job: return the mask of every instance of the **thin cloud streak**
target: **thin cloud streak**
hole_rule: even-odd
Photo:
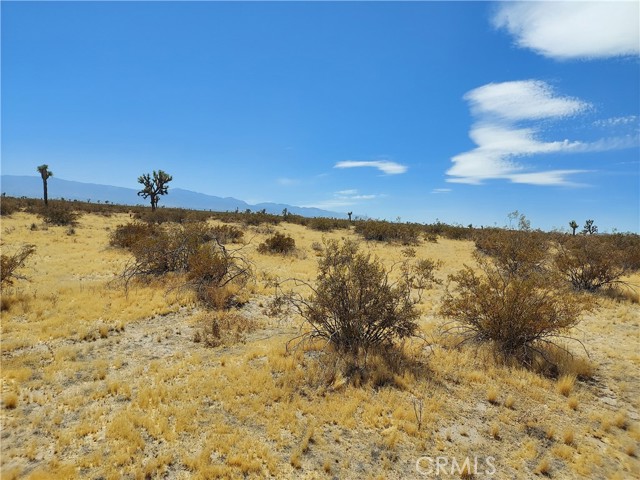
[[[385,174],[392,175],[405,173],[408,169],[408,167],[391,161],[340,161],[335,164],[334,168],[344,169],[345,168],[356,168],[369,167],[376,168]]]

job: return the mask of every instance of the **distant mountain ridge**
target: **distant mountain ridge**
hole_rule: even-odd
[[[169,194],[162,197],[160,206],[183,208],[201,210],[224,211],[246,210],[259,211],[264,209],[267,213],[280,214],[286,208],[289,213],[309,217],[323,217],[346,218],[345,214],[315,208],[303,207],[274,203],[261,203],[253,205],[241,200],[231,197],[220,197],[178,188],[169,188]],[[72,181],[51,177],[48,181],[48,187],[49,198],[98,202],[105,202],[128,205],[149,205],[142,198],[137,195],[138,190],[121,187]],[[40,177],[30,176],[0,175],[0,189],[3,194],[16,197],[42,198],[42,181]]]

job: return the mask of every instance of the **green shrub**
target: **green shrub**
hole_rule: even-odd
[[[268,238],[258,246],[257,252],[269,254],[287,254],[293,252],[295,248],[295,240],[290,236],[276,232],[274,235]]]

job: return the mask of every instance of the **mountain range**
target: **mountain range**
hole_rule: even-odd
[[[346,218],[345,214],[314,208],[293,206],[285,204],[271,203],[248,204],[247,202],[231,197],[220,197],[178,188],[170,188],[168,194],[161,198],[160,206],[184,208],[189,209],[219,211],[244,211],[248,209],[255,211],[265,210],[269,214],[281,214],[285,207],[289,213],[309,217],[323,217]],[[49,198],[109,203],[128,205],[149,205],[142,198],[137,195],[137,190],[128,188],[72,181],[51,177],[48,181],[48,190]],[[14,197],[42,198],[42,179],[37,176],[0,175],[0,189],[3,194]]]

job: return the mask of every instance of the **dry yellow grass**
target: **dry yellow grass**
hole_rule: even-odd
[[[2,294],[11,300],[9,311],[2,311],[2,478],[238,478],[242,477],[313,478],[332,476],[340,478],[416,478],[415,461],[422,456],[455,458],[461,466],[466,456],[495,457],[496,478],[536,478],[536,471],[543,474],[545,458],[554,478],[575,478],[588,468],[576,458],[590,459],[589,477],[606,478],[620,471],[623,478],[633,478],[640,470],[637,452],[640,386],[634,373],[640,364],[632,339],[638,336],[638,304],[604,300],[602,310],[586,317],[579,334],[592,356],[588,363],[580,351],[562,372],[574,380],[569,387],[529,371],[496,363],[484,349],[456,348],[438,333],[441,320],[436,315],[444,285],[426,292],[420,304],[420,327],[430,346],[418,342],[406,346],[421,354],[425,364],[419,371],[398,376],[387,387],[353,386],[338,374],[326,383],[327,369],[313,349],[285,350],[286,342],[297,335],[301,326],[297,317],[269,317],[264,313],[275,290],[263,279],[295,277],[313,281],[317,259],[313,244],[326,238],[356,237],[347,230],[324,234],[286,223],[274,228],[295,238],[299,252],[286,257],[259,254],[255,247],[268,236],[263,229],[248,230],[244,250],[256,267],[257,278],[244,309],[229,316],[241,315],[254,326],[212,348],[192,341],[205,316],[188,293],[174,288],[178,279],[134,284],[127,293],[114,281],[127,260],[126,252],[108,247],[108,233],[130,216],[83,215],[73,237],[63,227],[29,230],[36,217],[19,213],[2,220],[2,244],[12,248],[28,241],[38,249],[23,271],[30,278]],[[440,239],[436,244],[424,242],[415,248],[418,257],[442,260],[441,279],[472,261],[473,243]],[[402,259],[402,245],[364,244],[364,248],[381,257],[388,267]],[[586,365],[597,373],[598,382],[582,383],[579,379]],[[416,398],[423,401],[420,429],[414,408]],[[579,408],[571,409],[572,398],[579,399]],[[7,408],[12,393],[16,404]]]

